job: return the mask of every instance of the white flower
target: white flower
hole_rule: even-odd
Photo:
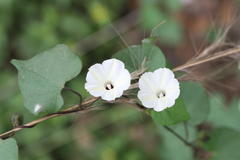
[[[110,101],[122,96],[123,92],[129,88],[131,80],[131,77],[129,71],[125,68],[124,63],[119,60],[115,59],[108,59],[110,60],[105,60],[102,64],[98,64],[98,63],[90,67],[86,78],[85,88],[89,93],[95,97],[100,97],[105,100]]]
[[[146,108],[152,108],[156,111],[158,112],[163,110],[174,105],[175,104],[175,100],[179,97],[180,93],[179,83],[177,79],[174,76],[173,72],[170,70],[166,68],[162,68],[158,69],[153,72],[147,72],[142,75],[139,80],[139,86],[140,90],[138,93],[138,97]]]

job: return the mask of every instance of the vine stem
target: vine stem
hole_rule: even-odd
[[[67,90],[73,93],[79,97],[79,106],[81,104],[83,99],[81,94],[77,91],[73,89],[68,87],[65,87],[62,89]]]
[[[32,121],[20,126],[14,128],[1,134],[0,135],[0,139],[6,139],[12,136],[17,132],[25,128],[31,128],[35,126],[40,123],[53,118],[69,114],[79,112],[83,112],[92,110],[96,110],[97,107],[90,106],[100,98],[93,97],[91,98],[86,100],[80,104],[74,105],[64,110],[50,114],[48,114],[38,119]],[[240,52],[240,48],[235,48],[237,49],[231,49],[229,50],[216,53],[214,56],[203,59],[196,62],[188,63],[185,64],[180,66],[173,69],[173,72],[180,71],[184,70],[184,69],[199,65],[204,63],[212,61],[223,57],[228,56],[239,53]],[[196,149],[194,145],[188,142],[182,137],[175,132],[170,128],[166,126],[165,127],[166,129],[177,137],[187,145],[191,147]],[[143,108],[137,108],[141,110]],[[135,104],[135,106],[139,106],[137,105]]]
[[[82,103],[81,105],[77,104],[78,105],[74,105],[66,109],[59,112],[52,113],[35,120],[25,124],[12,129],[4,133],[0,134],[0,139],[6,139],[14,135],[14,133],[21,130],[25,128],[31,128],[44,121],[57,117],[62,116],[68,114],[79,112],[84,112],[92,110],[96,110],[96,107],[90,106],[100,98],[93,97],[83,102]]]
[[[175,136],[180,140],[186,145],[190,147],[194,150],[195,150],[199,147],[196,146],[190,142],[189,142],[184,138],[172,129],[170,127],[166,126],[164,126],[164,128]]]
[[[172,129],[171,128],[167,126],[163,126],[166,130],[173,134],[173,135],[184,143],[184,144],[192,149],[194,154],[194,157],[198,159],[203,159],[202,155],[209,155],[207,156],[211,155],[211,153],[203,148],[199,146],[197,146],[192,143],[188,141]]]
[[[171,128],[167,126],[163,126],[166,130],[173,134],[174,136],[180,140],[186,145],[190,147],[195,151],[193,152],[197,152],[199,149],[200,148],[196,146],[192,143],[188,141],[176,132]],[[135,107],[141,111],[142,111],[149,115],[149,113],[144,111],[146,111],[146,108],[140,104],[136,103],[138,104],[135,104]]]

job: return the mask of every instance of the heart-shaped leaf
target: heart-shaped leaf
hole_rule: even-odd
[[[226,127],[238,130],[239,132],[240,130],[240,100],[237,99],[233,100],[231,104],[229,104],[226,106],[224,98],[222,95],[211,95],[210,100],[210,111],[207,121],[213,124],[214,124],[215,127]],[[224,121],[223,119],[224,116]]]
[[[209,104],[210,106],[208,95],[207,93],[200,83],[194,82],[185,82],[181,84],[181,90],[185,105],[186,105],[187,110],[191,116],[189,123],[195,125],[200,123],[207,119],[207,118],[209,111]]]
[[[16,141],[14,139],[10,138],[11,139],[3,140],[0,139],[0,160],[18,160],[18,147]]]
[[[240,154],[239,150],[240,146],[240,132],[237,131],[233,129],[225,128],[219,128],[211,132],[209,139],[210,139],[205,145],[206,149],[207,149],[212,153],[211,160],[239,160],[240,158]]]
[[[122,50],[121,50],[114,55],[112,56],[124,62],[127,69],[131,72],[135,71],[139,69],[145,68],[149,71],[153,71],[161,67],[165,67],[165,57],[160,49],[156,46],[149,43],[144,43],[141,45],[137,45],[129,46],[129,47]]]
[[[41,53],[32,58],[28,60],[12,60],[11,63],[19,70],[18,79],[21,92],[24,98],[24,103],[26,108],[30,110],[32,113],[36,114],[43,111],[50,112],[56,111],[60,109],[64,103],[61,94],[61,90],[63,89],[65,82],[69,81],[80,73],[82,66],[82,64],[78,56],[72,53],[67,46],[63,45],[58,45],[51,49]]]
[[[179,138],[169,132],[169,131],[162,127],[159,127],[159,132],[161,136],[161,143],[159,147],[159,151],[162,159],[165,160],[175,160],[176,158],[180,160],[194,160],[193,153],[191,148],[186,146]],[[188,136],[186,136],[186,132],[185,128],[183,124],[178,124],[170,127],[173,130],[180,135],[185,138],[189,140],[187,141],[194,141],[196,138],[196,131],[195,127],[188,126]]]

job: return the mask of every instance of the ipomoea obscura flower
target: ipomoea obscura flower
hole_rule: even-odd
[[[105,100],[110,101],[122,96],[123,92],[129,88],[131,80],[131,76],[129,72],[125,67],[124,63],[122,61],[115,59],[110,59],[103,61],[102,65],[98,63],[90,67],[86,78],[85,88],[89,93],[95,97],[100,97]]]
[[[178,80],[175,78],[173,73],[170,69],[164,68],[160,68],[152,72],[147,72],[142,75],[139,80],[139,86],[140,90],[138,93],[138,97],[142,103],[146,108],[152,108],[156,111],[158,112],[163,110],[174,105],[175,104],[175,100],[179,97],[180,93],[180,89]]]

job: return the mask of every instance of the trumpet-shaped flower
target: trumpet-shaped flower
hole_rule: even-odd
[[[138,97],[142,103],[146,108],[152,108],[156,111],[158,112],[163,110],[174,105],[175,104],[175,100],[179,97],[180,93],[180,89],[178,80],[174,77],[174,75],[172,71],[166,68],[160,68],[152,72],[147,72],[142,75],[139,80],[139,86],[140,90],[138,93]]]
[[[90,67],[86,78],[85,88],[89,93],[95,97],[100,97],[105,100],[110,101],[122,96],[123,92],[129,88],[131,80],[131,77],[129,71],[125,68],[124,63],[119,60],[115,59],[108,59],[110,60],[106,60],[101,64],[97,63]]]

